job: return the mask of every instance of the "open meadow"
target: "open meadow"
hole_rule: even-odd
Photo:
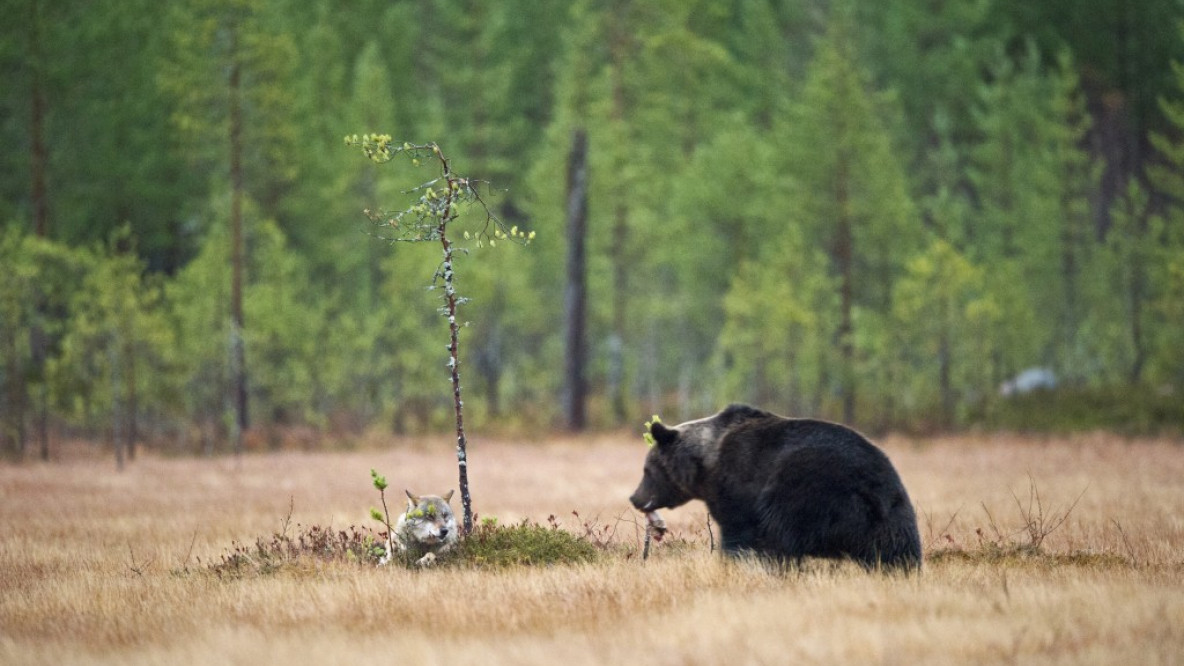
[[[368,474],[375,467],[389,478],[392,491],[442,492],[455,486],[455,457],[446,439],[391,442],[380,449],[350,452],[249,454],[241,458],[173,459],[144,455],[119,474],[110,460],[67,448],[55,464],[0,465],[0,664],[664,664],[976,664],[1184,664],[1184,445],[1171,441],[1128,441],[1103,434],[1046,438],[988,435],[924,438],[889,437],[879,442],[894,461],[918,509],[926,556],[923,574],[910,577],[872,575],[852,566],[811,563],[803,571],[777,572],[752,563],[727,563],[711,552],[705,507],[699,502],[663,513],[673,533],[641,562],[641,520],[625,500],[639,480],[646,446],[633,434],[527,443],[473,439],[469,449],[475,510],[506,525],[525,519],[545,524],[553,514],[563,528],[609,546],[597,561],[583,565],[486,569],[451,566],[422,571],[313,560],[237,577],[216,576],[211,570],[236,544],[312,526],[379,528],[367,515],[379,501]]]

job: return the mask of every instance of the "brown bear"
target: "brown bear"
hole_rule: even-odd
[[[650,429],[654,442],[645,460],[643,479],[629,500],[639,510],[650,513],[662,508],[675,508],[693,499],[702,499],[719,527],[722,549],[728,555],[751,554],[797,565],[806,557],[849,559],[869,569],[917,570],[921,567],[922,553],[915,512],[900,477],[885,454],[862,435],[844,426],[819,420],[787,418],[744,405],[732,405],[712,416],[670,427],[654,422]]]

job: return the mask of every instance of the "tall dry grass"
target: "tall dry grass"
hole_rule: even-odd
[[[725,562],[709,552],[705,510],[697,503],[665,514],[682,545],[663,543],[646,563],[620,549],[596,563],[577,567],[413,570],[313,563],[272,574],[223,581],[205,571],[233,545],[278,531],[285,516],[305,525],[363,525],[377,496],[368,481],[371,466],[385,473],[394,488],[437,493],[454,485],[454,468],[447,442],[399,442],[387,450],[336,454],[282,454],[208,460],[142,459],[118,475],[107,460],[68,456],[59,464],[0,467],[0,664],[357,664],[361,663],[540,664],[1030,663],[1175,664],[1184,658],[1184,446],[1166,441],[1130,442],[1102,435],[1076,438],[963,437],[919,440],[890,438],[882,443],[899,469],[919,511],[928,560],[920,577],[883,577],[848,566],[816,563],[799,572],[778,573],[750,563]],[[503,523],[554,516],[567,528],[581,533],[586,522],[622,547],[638,545],[639,523],[625,500],[639,477],[644,447],[634,435],[541,443],[475,442],[469,455],[476,510]],[[1035,550],[1029,549],[1031,521],[1066,518]]]

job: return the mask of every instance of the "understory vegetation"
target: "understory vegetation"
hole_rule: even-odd
[[[203,570],[220,578],[297,572],[329,566],[377,566],[386,552],[387,534],[353,526],[340,530],[318,526],[294,526],[293,534],[288,534],[289,523],[285,521],[283,531],[256,538],[252,545],[234,543],[230,549],[205,566]],[[586,535],[582,537],[561,529],[552,515],[550,526],[544,526],[524,520],[519,524],[503,526],[490,519],[481,523],[451,552],[441,556],[434,567],[456,567],[495,568],[511,566],[540,566],[581,564],[596,561],[609,547],[620,548],[617,544],[595,542]],[[415,567],[415,561],[395,553],[391,566]]]

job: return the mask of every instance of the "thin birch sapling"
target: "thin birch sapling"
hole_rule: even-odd
[[[507,227],[490,209],[480,193],[480,186],[487,182],[466,177],[454,172],[449,161],[436,143],[417,144],[407,143],[397,144],[386,134],[347,135],[345,144],[360,147],[365,155],[377,164],[385,164],[400,155],[406,156],[414,166],[436,165],[440,171],[436,177],[408,191],[415,197],[407,207],[394,211],[364,211],[370,220],[389,234],[386,238],[393,242],[439,242],[444,257],[432,281],[442,281],[444,304],[440,311],[448,319],[450,336],[448,347],[449,357],[447,364],[451,381],[457,440],[456,450],[463,515],[463,531],[466,536],[472,531],[472,504],[468,481],[467,443],[463,417],[463,403],[459,369],[460,364],[458,308],[468,302],[456,292],[455,253],[468,251],[455,247],[449,233],[451,224],[462,218],[462,212],[475,208],[482,218],[475,233],[463,230],[463,239],[476,241],[477,247],[496,247],[498,240],[527,245],[535,236],[534,231],[527,233],[514,226]]]

